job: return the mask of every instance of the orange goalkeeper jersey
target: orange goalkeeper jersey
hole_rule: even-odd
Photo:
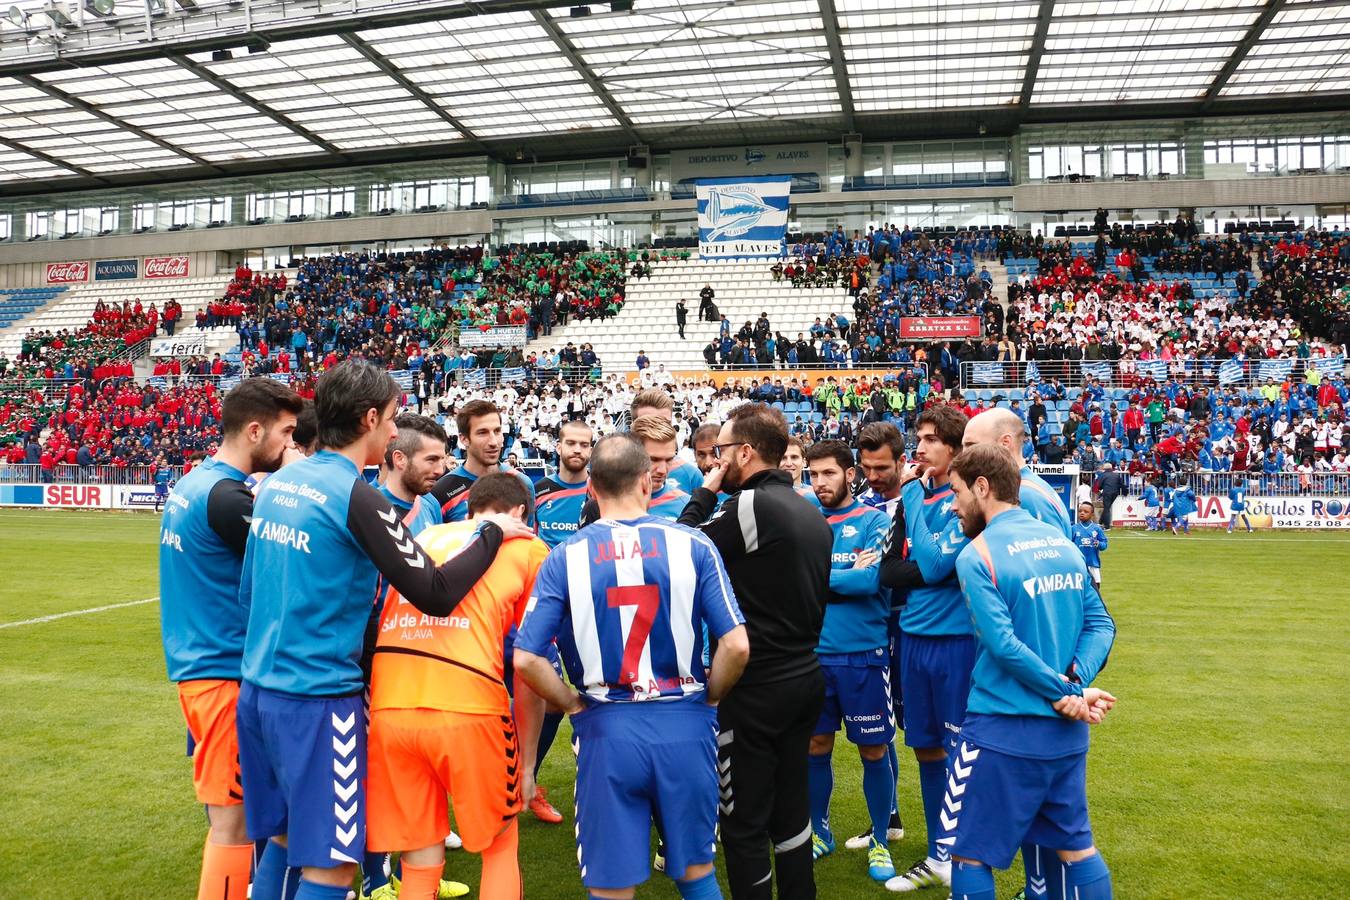
[[[426,616],[390,587],[383,607],[373,663],[371,690],[371,709],[429,709],[478,714],[509,715],[509,698],[504,682],[503,639],[513,625],[519,624],[537,574],[549,551],[538,538],[518,538],[503,542],[490,568],[448,617]],[[416,539],[438,565],[463,549],[473,537],[477,525],[466,521],[432,526],[422,531]]]

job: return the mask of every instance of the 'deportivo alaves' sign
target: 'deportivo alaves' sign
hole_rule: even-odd
[[[754,176],[772,174],[814,175],[823,180],[828,172],[828,144],[816,143],[768,145],[745,145],[721,148],[678,150],[671,151],[671,176],[673,184],[691,178]]]
[[[699,234],[699,255],[702,260],[780,257],[784,255],[791,182],[789,175],[741,178],[702,179],[695,183]]]

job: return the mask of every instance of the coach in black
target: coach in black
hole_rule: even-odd
[[[746,621],[752,653],[743,677],[719,706],[719,766],[722,780],[721,827],[729,883],[733,900],[767,900],[772,897],[775,870],[781,900],[815,898],[808,790],[808,745],[824,701],[824,683],[815,652],[822,626],[831,565],[832,533],[820,511],[794,491],[790,474],[778,467],[787,445],[787,426],[781,412],[758,402],[736,408],[722,427],[713,450],[719,461],[694,492],[679,521],[706,533],[721,553]],[[717,510],[717,490],[735,492]]]

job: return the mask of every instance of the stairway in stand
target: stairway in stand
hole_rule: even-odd
[[[632,371],[639,351],[645,351],[653,366],[664,363],[668,370],[700,370],[706,367],[702,352],[709,340],[718,336],[719,323],[698,321],[699,293],[706,284],[712,286],[719,311],[730,319],[733,334],[748,321],[752,323],[766,312],[772,329],[793,340],[816,320],[838,312],[853,320],[852,299],[845,288],[793,288],[786,280],[775,282],[771,274],[772,260],[725,261],[707,262],[691,259],[656,262],[649,279],[628,279],[624,309],[613,319],[569,323],[566,327],[555,327],[551,336],[542,336],[530,343],[526,352],[562,348],[567,342],[592,344],[606,371]],[[688,317],[685,340],[679,339],[675,319],[675,305],[682,297],[686,302]]]

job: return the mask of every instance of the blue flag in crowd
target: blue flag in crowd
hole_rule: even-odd
[[[1037,362],[1033,360],[1027,362],[1025,380],[1028,382],[1040,380],[1039,368]]]
[[[1268,379],[1283,380],[1292,372],[1294,361],[1290,359],[1269,359],[1261,361],[1258,373],[1260,379],[1264,380]]]
[[[391,371],[391,375],[402,390],[407,391],[411,390],[413,385],[413,373],[408,370]]]
[[[508,382],[521,381],[525,379],[525,371],[523,367],[502,368],[500,380],[503,382]]]
[[[1137,363],[1137,371],[1140,376],[1150,378],[1156,381],[1165,381],[1168,377],[1166,361],[1159,359],[1152,360],[1142,360]]]
[[[1343,374],[1345,367],[1345,357],[1343,353],[1332,356],[1310,360],[1310,365],[1325,377],[1337,377]]]
[[[1242,364],[1238,359],[1235,358],[1224,361],[1221,365],[1218,373],[1219,384],[1226,385],[1242,381],[1244,377],[1244,372]]]
[[[1105,381],[1109,381],[1112,376],[1112,366],[1110,362],[1104,361],[1089,361],[1085,360],[1080,362],[1080,368],[1083,375],[1093,377]]]
[[[980,362],[974,364],[972,376],[973,381],[977,383],[997,383],[1004,380],[1004,369],[1002,363],[992,362]]]
[[[167,386],[167,380],[162,376],[152,376],[147,380],[148,384],[158,389],[165,389]]]
[[[239,384],[241,380],[240,374],[222,377],[218,383],[219,391],[226,392]]]
[[[462,377],[463,385],[471,387],[486,387],[486,371],[481,369],[471,369],[464,373]]]

